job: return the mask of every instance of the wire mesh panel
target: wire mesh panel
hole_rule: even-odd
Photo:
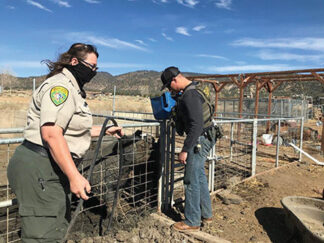
[[[205,166],[205,173],[209,179],[210,191],[214,191],[225,186],[234,177],[238,178],[239,181],[250,176],[251,172],[252,142],[252,122],[244,123],[226,122],[218,121],[217,125],[221,127],[223,132],[223,137],[217,141],[215,146],[206,161]],[[173,129],[169,124],[166,128],[166,138],[165,143],[163,146],[165,152],[164,157],[163,180],[162,195],[162,210],[168,210],[170,206],[179,205],[183,202],[184,196],[184,192],[183,179],[185,167],[178,160],[178,155],[182,148],[185,137],[177,136],[176,137]]]
[[[104,234],[108,230],[107,224],[111,214],[114,200],[117,198],[116,208],[113,220],[112,228],[116,228],[120,229],[135,225],[138,220],[144,214],[157,210],[157,186],[159,162],[158,164],[159,152],[158,140],[159,134],[159,123],[154,123],[134,122],[131,124],[121,124],[124,128],[126,136],[121,140],[108,136],[104,137],[94,169],[92,180],[90,181],[92,192],[89,200],[85,203],[81,213],[78,218],[72,233],[69,237],[75,239],[81,239],[87,236]],[[6,173],[7,164],[15,149],[20,144],[6,144],[0,146],[1,169],[0,202],[0,242],[13,242],[20,241],[20,225],[17,206],[10,206],[14,197],[8,185]],[[89,170],[89,166],[93,159],[95,147],[98,139],[94,139],[91,144],[91,147],[84,160],[77,166],[86,177]],[[76,198],[72,197],[72,212],[77,202]],[[116,194],[117,188],[117,181],[119,184],[119,191],[118,195]]]
[[[185,168],[178,160],[178,155],[181,150],[185,137],[176,136],[174,128],[165,122],[161,124],[149,122],[134,123],[137,118],[118,120],[124,128],[126,136],[121,140],[106,136],[101,144],[91,180],[92,192],[89,199],[84,205],[73,230],[69,237],[75,239],[106,234],[108,230],[128,228],[135,225],[137,221],[142,215],[160,208],[164,210],[182,203],[184,199],[183,177]],[[223,136],[216,144],[205,164],[206,174],[208,178],[210,192],[225,187],[235,178],[236,182],[253,175],[300,159],[300,153],[289,145],[291,143],[303,148],[308,152],[315,148],[313,141],[322,132],[315,129],[316,123],[305,126],[303,118],[290,119],[279,118],[261,119],[222,119],[216,121],[217,125],[222,127]],[[20,233],[19,219],[16,206],[0,207],[0,241],[9,242],[19,241]],[[18,144],[0,145],[1,174],[0,203],[14,198],[7,184],[6,169],[8,161]],[[89,168],[94,156],[98,139],[94,139],[84,161],[78,167],[86,177],[89,172]],[[108,228],[110,217],[115,207],[112,227]],[[271,135],[271,142],[267,143],[263,134]],[[98,123],[102,123],[105,116],[97,118]],[[72,210],[75,206],[77,201],[73,198]],[[316,141],[318,146],[321,141]]]
[[[271,117],[303,117],[308,118],[308,101],[300,99],[287,99],[281,98],[283,99],[271,99]],[[219,99],[217,107],[217,112],[222,114],[222,116],[231,117],[238,117],[239,107],[239,99]],[[244,98],[243,103],[243,118],[253,118],[255,110],[255,99],[248,98]],[[260,98],[258,106],[258,117],[266,117],[268,113],[268,106],[269,98]],[[252,116],[246,116],[246,114],[250,114]]]
[[[270,129],[267,129],[267,124],[269,121],[258,121],[257,126],[257,145],[256,162],[257,160],[256,169],[256,174],[291,162],[299,160],[299,152],[292,148],[289,143],[291,143],[299,147],[300,145],[301,134],[302,124],[303,119],[275,119],[270,121]]]
[[[287,118],[253,119],[227,119],[223,118],[224,120],[217,119],[216,124],[220,127],[223,132],[223,137],[217,141],[215,145],[207,159],[205,166],[208,177],[209,188],[211,192],[221,188],[225,188],[233,183],[237,183],[242,180],[256,174],[300,159],[300,153],[290,146],[291,143],[301,147],[304,136],[309,129],[305,129],[302,118],[291,119]],[[162,147],[165,152],[163,160],[164,166],[162,191],[166,194],[162,198],[162,210],[174,205],[180,205],[184,199],[184,185],[183,187],[184,166],[179,163],[177,157],[183,145],[184,137],[174,136],[170,127],[166,126],[166,134],[165,143]],[[301,133],[302,129],[305,132]]]
[[[131,118],[142,119],[154,119],[153,115],[152,113],[142,112],[136,112],[120,111],[114,111],[114,116],[119,116]]]
[[[15,242],[20,241],[20,225],[18,215],[18,209],[16,205],[11,206],[11,200],[14,196],[9,187],[7,177],[7,167],[9,160],[18,144],[2,144],[0,147],[0,204],[5,205],[2,207],[0,207],[0,242]],[[6,204],[9,207],[5,207]]]
[[[251,174],[252,139],[253,128],[253,124],[250,122],[241,123],[237,122],[223,123],[221,121],[216,124],[222,128],[223,132],[223,137],[216,142],[215,149],[215,153],[216,159],[214,171],[215,176],[214,179],[214,190],[221,188],[226,186],[231,178],[235,177],[241,180],[250,176]]]
[[[159,155],[159,147],[157,142],[156,125],[149,125],[141,126],[140,124],[135,126],[124,126],[126,136],[119,140],[112,137],[104,137],[100,149],[96,162],[90,183],[92,194],[89,200],[85,202],[82,212],[77,221],[70,237],[75,238],[78,234],[78,232],[82,232],[88,236],[104,234],[109,230],[127,228],[135,225],[136,221],[145,214],[156,210],[157,208]],[[95,156],[96,141],[93,141],[90,149],[79,168],[86,178],[89,171],[90,165]],[[110,217],[113,222],[112,227],[108,229]],[[72,204],[75,206],[76,201]]]

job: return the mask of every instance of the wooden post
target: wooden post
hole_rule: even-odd
[[[268,101],[268,111],[267,115],[268,113],[268,118],[270,118],[272,105],[272,92],[269,92]],[[271,120],[267,121],[267,125],[266,132],[269,133],[270,129],[270,121]]]
[[[218,103],[219,96],[219,92],[215,90],[215,106],[214,117],[216,115]]]
[[[240,93],[239,108],[239,118],[242,118],[243,108],[243,104],[244,92],[244,88],[242,84],[239,88],[240,88]]]
[[[216,115],[218,103],[219,95],[218,87],[216,83],[213,83],[213,85],[215,92],[215,106],[214,117]]]
[[[324,155],[324,117],[322,117],[322,126],[323,124],[322,129],[322,137],[321,140],[322,138],[321,143],[321,153],[323,157]]]
[[[215,92],[215,111],[214,115],[216,115],[218,103],[219,98],[219,94],[221,90],[225,87],[226,83],[224,83],[219,86],[218,87],[217,83],[213,83],[213,85]],[[225,113],[225,110],[224,111]]]
[[[239,85],[240,90],[240,94],[239,107],[239,118],[242,118],[243,108],[243,102],[244,94],[244,90],[243,79],[240,86]],[[241,129],[241,123],[238,123],[237,126],[237,137],[238,141],[240,139]]]
[[[272,96],[273,88],[271,83],[270,80],[268,81],[266,86],[269,93],[268,100],[268,118],[270,118],[272,105]],[[269,133],[270,129],[270,121],[271,120],[267,121],[267,124],[266,133]]]
[[[260,90],[259,85],[259,81],[256,81],[256,90],[255,105],[255,113],[254,115],[256,119],[258,116],[259,100],[259,96]]]

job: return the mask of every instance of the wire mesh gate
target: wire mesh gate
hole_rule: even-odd
[[[230,184],[239,182],[244,179],[275,167],[295,161],[301,160],[301,154],[295,151],[289,144],[291,142],[302,148],[303,144],[304,118],[295,118],[293,127],[284,127],[291,118],[246,119],[238,119],[228,118],[223,120],[216,120],[215,124],[222,127],[223,133],[223,137],[217,141],[214,147],[207,158],[205,165],[205,172],[208,177],[209,190],[211,193],[223,188],[227,188]],[[174,207],[180,206],[184,200],[184,190],[183,179],[185,167],[178,160],[178,154],[181,150],[184,138],[176,135],[175,130],[167,121],[161,123],[160,149],[161,153],[161,177],[159,181],[159,209],[165,212]],[[262,142],[262,135],[266,133],[268,121],[272,124],[273,144],[269,145]]]
[[[100,154],[95,166],[92,179],[90,183],[92,192],[90,198],[85,204],[69,237],[76,240],[89,236],[96,236],[108,233],[107,220],[111,213],[117,180],[119,176],[119,162],[122,155],[124,161],[121,170],[120,190],[112,228],[109,230],[129,228],[136,225],[137,221],[144,215],[157,209],[159,162],[159,151],[158,140],[160,135],[159,122],[138,119],[137,121],[127,118],[125,124],[121,124],[124,128],[126,136],[120,141],[112,137],[105,137],[101,145]],[[0,203],[8,200],[8,205],[0,207],[0,242],[20,242],[20,226],[17,205],[12,205],[11,200],[14,196],[11,192],[6,181],[6,168],[9,160],[15,148],[24,139],[20,138],[18,139],[12,139],[5,145],[0,145],[4,152],[8,155],[3,163],[4,170],[0,169],[4,176],[3,187],[1,187],[1,198]],[[87,175],[97,140],[93,140],[90,149],[82,163],[77,166],[85,177]],[[119,146],[123,146],[124,150],[123,154],[119,154]],[[76,203],[76,199],[72,197],[72,210]],[[104,116],[96,121],[98,123],[106,117]]]

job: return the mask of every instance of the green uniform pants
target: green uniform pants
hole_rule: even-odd
[[[22,242],[30,243],[43,242],[59,242],[64,236],[70,220],[70,193],[68,180],[54,161],[30,150],[21,144],[16,150],[8,165],[8,178],[10,186],[17,197],[19,208],[19,213],[21,217],[22,238]]]

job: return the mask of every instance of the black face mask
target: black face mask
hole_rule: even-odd
[[[87,67],[87,66],[80,62],[77,65],[73,66],[72,65],[68,66],[67,67],[67,68],[73,75],[76,79],[78,83],[81,90],[81,94],[84,99],[86,96],[84,89],[83,91],[83,86],[91,80],[97,73],[96,71],[91,70],[91,68]]]

